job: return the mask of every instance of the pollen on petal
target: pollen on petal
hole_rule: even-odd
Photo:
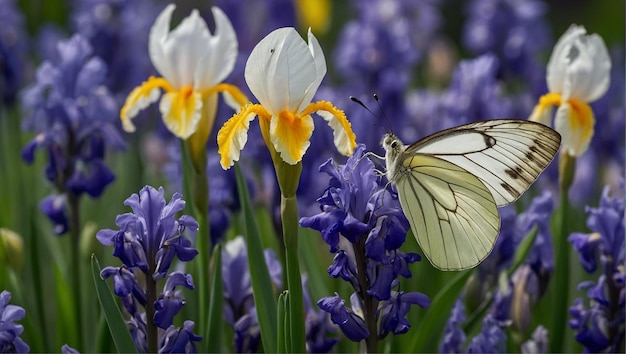
[[[232,116],[222,127],[218,132],[217,136],[218,150],[220,157],[220,163],[223,169],[228,170],[234,163],[234,161],[238,161],[240,156],[240,152],[246,144],[250,122],[258,115],[265,115],[267,114],[261,105],[248,104],[242,108],[240,112]]]
[[[299,116],[287,111],[281,111],[278,115],[272,116],[270,123],[270,135],[272,143],[283,160],[289,164],[294,165],[300,161],[310,145],[310,138],[314,129],[313,121],[310,115]]]
[[[166,127],[176,136],[182,139],[186,139],[196,131],[199,122],[201,118],[202,98],[201,94],[195,91],[190,87],[183,87],[180,91],[170,92],[166,93],[161,100],[159,107]]]
[[[315,112],[323,118],[333,130],[334,144],[340,153],[346,156],[351,156],[356,146],[356,134],[352,131],[350,122],[347,119],[343,111],[335,107],[330,102],[322,101],[310,104],[303,112]]]

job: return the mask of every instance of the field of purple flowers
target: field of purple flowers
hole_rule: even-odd
[[[477,0],[217,0],[213,1],[115,0],[0,0],[0,352],[413,352],[470,353],[625,352],[625,270],[624,183],[626,148],[624,1]],[[523,195],[510,205],[499,207],[500,229],[490,254],[479,264],[460,271],[439,271],[418,243],[399,199],[396,180],[388,181],[381,138],[392,130],[406,144],[457,125],[504,118],[529,120],[553,127],[561,136],[560,149],[553,161]],[[533,147],[525,157],[546,153]]]

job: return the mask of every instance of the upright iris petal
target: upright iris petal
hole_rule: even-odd
[[[151,61],[161,77],[152,77],[130,92],[120,115],[125,130],[132,133],[135,129],[132,120],[140,111],[160,99],[159,109],[166,127],[176,136],[185,140],[191,137],[192,153],[196,156],[206,143],[214,121],[217,101],[216,94],[222,91],[227,97],[226,102],[232,102],[234,110],[246,102],[246,98],[235,86],[221,83],[232,71],[237,58],[238,44],[234,29],[225,14],[217,7],[211,7],[216,26],[215,33],[211,34],[205,22],[196,9],[170,32],[170,20],[176,6],[170,4],[161,12],[151,29],[149,39],[149,52]]]
[[[245,72],[246,82],[260,104],[249,104],[225,123],[218,133],[218,151],[221,156],[221,165],[226,170],[239,158],[240,152],[246,144],[249,124],[255,117],[259,116],[262,133],[270,151],[276,151],[282,160],[291,165],[295,165],[301,161],[310,144],[310,138],[315,128],[310,114],[316,113],[328,122],[334,133],[334,143],[341,154],[351,155],[356,145],[356,138],[344,113],[327,101],[311,102],[327,70],[324,55],[317,40],[309,29],[308,36],[308,46],[293,28],[281,28],[272,32],[257,44],[247,62]]]
[[[563,145],[570,156],[577,157],[583,154],[587,149],[593,135],[595,120],[592,109],[589,104],[604,95],[609,87],[611,63],[607,49],[601,37],[596,34],[587,35],[584,27],[572,25],[557,42],[548,63],[546,78],[547,84],[550,92],[540,98],[529,119],[549,125],[551,118],[553,105],[559,106],[554,119],[554,128],[561,134]]]

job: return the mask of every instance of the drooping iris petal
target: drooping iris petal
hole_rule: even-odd
[[[185,87],[180,91],[167,93],[162,97],[159,107],[165,124],[170,131],[182,139],[186,139],[194,133],[201,118],[202,99],[200,93],[192,91],[190,87]]]
[[[557,110],[554,121],[554,127],[561,135],[563,145],[571,156],[579,156],[587,150],[594,132],[594,125],[595,121],[593,113],[590,106],[583,102],[571,99],[560,106]]]
[[[284,161],[293,165],[300,161],[310,145],[310,138],[314,129],[313,121],[310,115],[300,117],[296,116],[289,112],[283,111],[276,116],[273,116],[270,123],[270,134],[272,142],[276,150]]]

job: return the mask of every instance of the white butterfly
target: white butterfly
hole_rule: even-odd
[[[547,126],[530,121],[503,119],[476,122],[452,128],[435,133],[407,146],[391,133],[385,135],[381,144],[385,150],[386,174],[388,180],[396,185],[401,205],[417,241],[429,261],[437,268],[444,270],[462,270],[475,267],[487,257],[493,249],[500,227],[500,220],[497,208],[515,201],[525,192],[552,160],[559,149],[561,138],[557,132]]]

